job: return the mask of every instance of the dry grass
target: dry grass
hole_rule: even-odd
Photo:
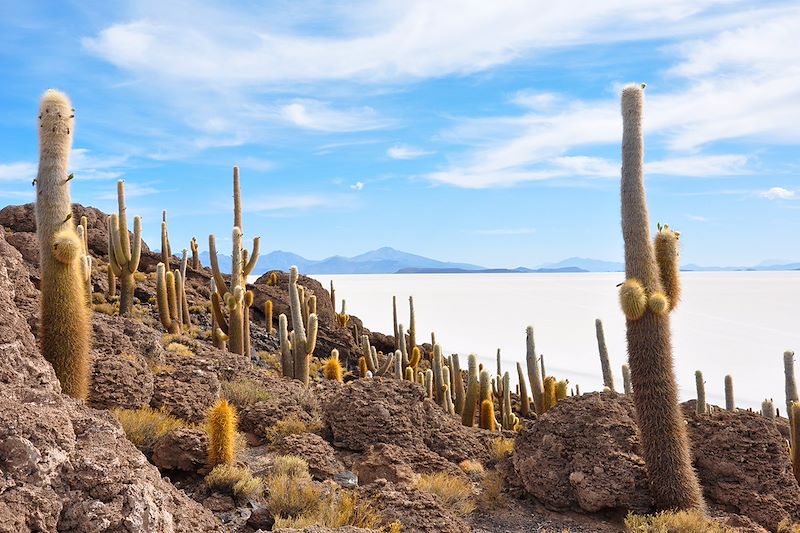
[[[172,373],[176,371],[176,367],[172,365],[161,364],[148,360],[147,362],[150,369],[152,373],[158,375],[163,374],[167,374]]]
[[[101,292],[93,292],[92,295],[92,301],[95,305],[96,304],[108,303],[105,293]]]
[[[242,467],[232,466],[221,464],[215,467],[205,478],[205,483],[210,489],[233,495],[238,498],[257,499],[262,495],[264,487],[263,480],[253,476],[249,469]]]
[[[190,348],[185,345],[178,342],[172,342],[165,347],[166,351],[170,352],[182,357],[193,357],[196,355]]]
[[[504,479],[501,473],[494,469],[492,469],[485,474],[481,480],[480,485],[480,492],[478,496],[478,503],[481,509],[493,509],[503,504],[503,497]]]
[[[115,315],[117,311],[116,305],[109,303],[97,303],[92,306],[93,310],[96,312],[104,314],[111,316]]]
[[[514,440],[502,437],[497,437],[492,442],[492,456],[496,461],[500,461],[513,452],[514,446]]]
[[[359,498],[358,493],[343,490],[336,488],[323,493],[315,506],[296,516],[276,518],[274,528],[289,528],[304,529],[315,525],[335,529],[346,526],[356,527],[373,530],[379,529],[384,521],[382,515],[372,508],[370,502]]]
[[[459,468],[473,480],[477,480],[483,477],[485,470],[483,466],[480,462],[468,459],[467,459],[458,464]]]
[[[285,474],[269,475],[265,483],[268,495],[267,507],[272,515],[277,518],[298,517],[305,513],[314,512],[321,496],[321,489],[309,478],[293,478]]]
[[[475,509],[476,505],[473,499],[473,489],[471,484],[463,479],[443,472],[421,475],[416,484],[418,489],[436,495],[441,501],[444,507],[461,516],[467,516]]]
[[[163,411],[154,410],[148,407],[136,410],[120,409],[115,409],[111,412],[120,423],[128,439],[143,452],[148,453],[152,452],[153,447],[158,440],[171,431],[188,425]]]
[[[271,353],[264,351],[260,351],[255,354],[267,365],[267,368],[280,372],[281,371],[280,354],[276,353]]]
[[[321,420],[315,419],[309,422],[306,422],[294,416],[290,416],[279,421],[277,423],[265,430],[265,438],[269,443],[274,444],[281,442],[286,436],[301,433],[315,433],[321,430],[322,426]]]
[[[249,379],[239,379],[239,380],[224,382],[222,384],[222,396],[239,408],[242,408],[259,402],[268,400],[270,396],[266,388],[257,381]]]
[[[135,281],[139,283],[143,282],[147,279],[147,275],[145,273],[137,271],[138,272],[134,272],[133,276]],[[155,273],[152,273],[152,279],[155,280]]]
[[[800,533],[800,524],[796,523],[792,523],[788,518],[780,522],[778,526],[778,533]]]
[[[310,476],[308,463],[304,458],[294,455],[279,455],[274,458],[271,475],[286,475],[292,478],[301,478]]]
[[[627,532],[636,533],[736,533],[736,530],[710,518],[697,511],[683,511],[679,512],[664,512],[647,516],[630,514],[624,519]]]

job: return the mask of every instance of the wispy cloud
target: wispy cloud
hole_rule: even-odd
[[[26,162],[14,162],[12,163],[0,163],[0,182],[30,182],[35,178],[37,171],[37,167],[34,163]]]
[[[340,110],[332,108],[326,103],[314,100],[299,100],[280,107],[280,115],[286,121],[297,127],[324,132],[349,132],[366,131],[385,128],[391,125],[390,121],[379,117],[375,110],[369,107]]]
[[[423,149],[407,145],[400,144],[391,147],[387,150],[387,154],[391,159],[404,160],[416,159],[433,153],[432,151],[428,151]]]
[[[157,188],[152,184],[129,182],[125,184],[125,196],[128,198],[135,198],[162,193],[163,191]],[[113,190],[105,190],[94,194],[94,199],[102,201],[117,200],[117,194],[116,189]]]
[[[282,195],[268,196],[260,198],[245,198],[242,209],[246,212],[269,212],[291,210],[306,210],[319,207],[329,207],[341,205],[343,198],[326,195],[317,195],[310,194],[306,195]]]
[[[31,201],[34,199],[35,195],[33,191],[34,190],[26,191],[4,190],[0,190],[0,198]]]
[[[695,222],[707,222],[708,218],[700,215],[686,214],[685,217],[689,220]]]
[[[771,200],[792,200],[800,198],[797,191],[788,189],[781,187],[773,187],[765,191],[760,192],[759,195],[763,198]]]
[[[533,228],[506,228],[504,229],[492,229],[476,230],[474,233],[478,235],[487,236],[513,236],[530,235],[535,233],[537,231]]]
[[[351,185],[350,184],[350,189],[357,190],[355,191],[360,191],[364,189],[365,184],[361,181],[357,181],[357,182]]]

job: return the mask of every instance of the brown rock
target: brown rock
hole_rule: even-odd
[[[304,386],[298,381],[261,375],[256,378],[268,392],[270,398],[266,401],[261,401],[240,410],[240,430],[252,433],[260,437],[264,437],[268,429],[280,420],[292,417],[307,423],[318,422],[320,418],[319,404],[312,390]]]
[[[374,444],[391,444],[411,450],[429,451],[455,464],[469,458],[484,462],[489,459],[489,450],[477,435],[481,431],[464,427],[456,417],[446,414],[441,408],[425,398],[421,387],[411,382],[389,378],[358,379],[340,387],[323,398],[323,411],[326,423],[330,426],[334,442],[350,450],[364,451]]]
[[[287,436],[275,446],[275,451],[282,455],[297,455],[303,457],[309,463],[309,470],[313,477],[319,480],[329,479],[346,469],[336,455],[334,449],[323,439],[318,435],[311,433],[300,433]]]
[[[647,511],[651,506],[644,462],[639,455],[639,442],[632,401],[628,397],[605,394],[589,394],[560,401],[557,406],[523,429],[516,437],[513,456],[514,467],[527,491],[550,509],[563,509],[577,507],[590,512],[617,509]]]
[[[401,452],[401,448],[392,445],[378,444],[369,448],[367,452],[354,462],[353,469],[359,479],[360,485],[367,485],[379,479],[383,479],[397,485],[408,485],[413,486],[419,476],[404,459]]]
[[[215,493],[203,500],[203,507],[213,512],[227,512],[232,510],[236,507],[233,499],[231,496]]]
[[[792,466],[785,442],[773,421],[754,413],[741,410],[736,412],[714,411],[713,415],[696,415],[693,401],[684,405],[684,414],[688,420],[688,425],[695,465],[708,500],[749,518],[773,532],[780,521],[787,518],[794,522],[800,520],[800,488],[792,472]]]
[[[94,410],[57,393],[59,387],[51,367],[39,355],[32,336],[15,303],[16,291],[28,289],[10,277],[26,270],[17,251],[11,250],[0,232],[0,309],[0,470],[4,471],[0,485],[0,532],[57,531],[127,531],[132,532],[169,531],[181,532],[220,531],[220,526],[212,515],[161,478],[159,473],[125,437],[119,425],[108,413]]]
[[[154,390],[150,405],[156,409],[163,408],[175,416],[191,423],[200,423],[204,420],[208,410],[214,405],[219,398],[220,390],[220,383],[215,373],[189,367],[187,368],[179,368],[173,372],[156,375],[154,381]]]
[[[90,388],[90,405],[99,409],[111,409],[115,408],[138,409],[148,405],[152,397],[154,378],[146,362],[137,354],[126,353],[109,355],[105,352],[99,352],[95,350]]]
[[[195,472],[205,466],[207,458],[207,451],[208,441],[206,432],[200,429],[186,428],[179,428],[161,437],[154,446],[152,456],[152,462],[162,470],[178,470],[190,472]]]
[[[443,507],[438,498],[429,493],[417,490],[411,487],[396,485],[384,480],[380,479],[364,487],[359,488],[360,495],[364,498],[372,501],[387,523],[398,521],[403,523],[403,533],[463,533],[470,530],[469,526],[460,518]]]

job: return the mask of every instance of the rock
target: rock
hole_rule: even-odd
[[[398,521],[402,523],[404,533],[463,533],[471,530],[461,517],[455,515],[441,505],[440,500],[432,494],[409,487],[396,485],[384,480],[376,480],[375,482],[359,489],[360,496],[375,503],[372,503],[382,515],[387,523]]]
[[[311,433],[300,433],[286,436],[281,442],[276,444],[275,451],[283,455],[297,455],[303,457],[309,463],[309,470],[313,477],[319,480],[330,479],[343,470],[345,466],[337,459],[334,449],[323,439],[318,435]]]
[[[464,427],[456,417],[446,414],[441,408],[425,398],[422,388],[418,385],[407,381],[388,378],[359,379],[333,390],[322,399],[325,422],[330,426],[334,443],[353,451],[367,451],[371,445],[382,443],[395,445],[408,450],[412,453],[434,454],[456,464],[467,458],[484,462],[488,461],[490,453],[487,446],[478,436],[482,431]]]
[[[575,507],[591,512],[620,509],[644,512],[650,510],[652,503],[649,493],[644,462],[639,455],[639,441],[632,400],[610,392],[569,398],[559,401],[557,406],[519,432],[515,440],[513,459],[515,469],[525,489],[547,507],[556,510],[563,510]]]
[[[253,509],[250,516],[247,520],[246,525],[256,530],[260,529],[265,531],[272,530],[275,521],[273,516],[265,506],[257,504]]]
[[[205,418],[207,412],[218,400],[220,392],[220,384],[216,374],[206,371],[190,368],[179,368],[175,371],[156,375],[154,381],[154,390],[150,405],[155,409],[163,408],[174,416],[192,423],[201,423]]]
[[[741,410],[734,412],[714,410],[713,415],[700,415],[695,414],[694,401],[684,405],[684,415],[687,419],[695,465],[707,500],[751,519],[767,529],[775,531],[779,522],[787,518],[794,522],[800,521],[800,488],[793,475],[790,457],[786,450],[786,444],[774,421],[765,418],[758,414]]]
[[[414,485],[419,476],[403,458],[399,446],[380,444],[371,446],[367,452],[354,462],[353,467],[363,485],[367,485],[378,479],[383,479],[398,485]]]
[[[136,409],[149,405],[153,392],[154,378],[145,360],[135,353],[125,353],[109,355],[105,352],[93,350],[94,357],[90,387],[90,404],[94,407],[100,409],[111,409],[115,408]]]
[[[218,513],[232,511],[235,507],[235,503],[232,497],[230,496],[217,493],[214,493],[203,500],[202,504],[205,508]]]
[[[319,405],[313,392],[298,381],[282,378],[277,378],[266,376],[258,376],[257,380],[263,385],[270,395],[268,400],[255,403],[240,410],[240,430],[252,433],[260,437],[264,437],[267,430],[281,420],[292,417],[307,423],[318,423],[320,419]]]
[[[335,475],[334,480],[338,485],[346,489],[350,489],[358,487],[359,479],[357,475],[350,471],[345,471]]]
[[[187,428],[180,428],[170,432],[159,439],[154,446],[152,456],[152,462],[162,470],[178,470],[190,472],[196,472],[205,466],[207,457],[207,433],[201,429]]]

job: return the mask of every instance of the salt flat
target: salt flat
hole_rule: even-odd
[[[535,327],[537,351],[544,355],[548,373],[580,385],[582,391],[602,389],[594,326],[595,318],[602,318],[616,381],[621,390],[621,365],[626,359],[624,318],[618,308],[616,285],[624,280],[623,273],[582,273],[574,274],[437,274],[313,276],[326,287],[334,280],[337,299],[347,299],[347,311],[360,317],[369,329],[392,333],[392,295],[398,296],[399,322],[408,324],[408,296],[414,296],[419,342],[429,342],[431,330],[448,353],[476,353],[493,368],[496,349],[501,347],[503,363],[515,379],[514,364],[525,359],[525,328],[529,323]],[[682,399],[695,398],[694,370],[703,370],[709,402],[724,406],[724,375],[733,374],[737,406],[757,408],[765,397],[773,398],[783,414],[784,397],[782,354],[787,348],[800,352],[800,272],[684,272],[682,301],[672,316],[675,363]]]

